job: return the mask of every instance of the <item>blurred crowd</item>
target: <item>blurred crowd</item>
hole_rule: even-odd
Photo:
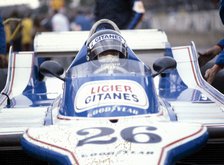
[[[49,31],[60,31],[83,30],[89,30],[93,24],[93,20],[92,13],[90,9],[84,8],[75,8],[71,9],[63,8],[52,8],[49,6],[45,6],[37,10],[40,10],[40,12],[35,10],[35,11],[23,5],[25,12],[21,12],[19,8],[15,8],[7,15],[2,17],[5,22],[4,26],[6,35],[7,50],[9,50],[9,46],[13,44],[14,51],[31,51],[33,48],[33,39],[36,33],[40,32]],[[6,21],[10,18],[17,18],[17,21]],[[45,12],[42,12],[43,8],[47,8]]]
[[[12,35],[16,28],[17,22],[9,23],[5,25],[6,39],[8,49],[10,44],[14,45],[14,51],[29,50],[33,50],[32,44],[34,36],[37,32],[50,31],[60,31],[83,30],[89,30],[94,22],[94,0],[87,0],[69,1],[65,0],[61,1],[57,0],[41,0],[40,6],[36,9],[32,9],[25,5],[10,7],[1,8],[0,13],[4,20],[8,18],[21,18],[21,26],[17,34],[12,38]],[[167,12],[179,10],[184,9],[192,11],[193,10],[208,10],[212,9],[217,8],[217,0],[210,0],[206,2],[202,0],[195,1],[191,0],[180,1],[180,0],[172,1],[174,0],[142,0],[146,9],[151,12],[160,11]],[[143,28],[150,28],[150,21],[147,22],[143,21],[142,24]],[[145,18],[150,17],[146,12]],[[57,3],[62,1],[64,4]]]
[[[12,17],[21,19],[21,27],[17,33],[12,40],[12,34],[15,30],[16,26],[18,22],[9,23],[5,25],[6,37],[7,45],[14,44],[14,51],[28,50],[32,50],[32,46],[33,38],[37,32],[48,31],[60,31],[83,30],[89,30],[94,22],[94,0],[79,0],[75,1],[61,0],[63,1],[55,0],[40,0],[40,6],[36,9],[32,9],[25,5],[10,7],[1,8],[0,13],[4,20]],[[212,9],[217,8],[217,0],[210,0],[206,2],[202,0],[195,1],[191,0],[180,1],[180,0],[172,1],[174,0],[142,0],[146,9],[151,12],[170,12],[183,9],[190,10],[208,10]],[[150,28],[150,23],[149,18],[146,23],[144,20],[142,23],[143,28]],[[146,12],[145,18],[150,17]],[[64,4],[57,3],[62,1]]]

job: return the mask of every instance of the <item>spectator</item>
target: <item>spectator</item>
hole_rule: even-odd
[[[209,60],[213,59],[217,54],[218,56],[216,60],[215,63],[212,68],[206,70],[206,71],[204,76],[208,83],[212,84],[212,83],[214,80],[216,75],[224,66],[224,39],[222,39],[215,45],[204,52],[202,53],[199,52],[199,63],[200,67],[201,67],[206,64]],[[219,11],[220,17],[224,25],[224,0],[220,0],[220,6]]]
[[[52,26],[52,30],[55,32],[62,32],[69,31],[70,29],[70,23],[68,17],[64,14],[64,10],[63,9],[59,9],[54,11],[55,13],[52,18],[51,20]],[[69,57],[65,57],[61,58],[59,56],[59,60],[58,58],[52,58],[56,60],[64,66],[65,68],[68,67],[71,62],[73,58]]]
[[[21,30],[22,30],[21,26],[20,21],[12,21],[9,23],[10,29],[10,33],[9,31],[10,36],[10,40],[8,41],[10,42],[8,46],[14,45],[13,46],[13,50],[16,51],[21,51],[22,49],[22,37]],[[18,11],[13,11],[11,15],[10,14],[10,18],[14,18],[20,20],[20,15]]]
[[[64,13],[62,9],[58,10],[53,11],[55,12],[53,16],[51,21],[52,25],[52,30],[55,31],[68,31],[70,30],[69,25],[69,20],[65,14]]]
[[[3,19],[0,15],[0,53],[1,55],[5,55],[6,53],[6,38],[4,29],[3,20]]]
[[[142,1],[140,0],[95,0],[95,9],[94,13],[95,17],[95,21],[97,21],[101,19],[108,19],[114,22],[118,25],[119,29],[132,29],[136,28],[136,27],[141,20],[145,12],[144,6]]]
[[[90,30],[93,24],[93,20],[91,14],[89,10],[79,9],[78,10],[77,16],[76,14],[73,21],[71,24],[71,29],[76,31],[79,30]]]
[[[34,18],[34,22],[37,26],[35,27],[39,27],[41,28],[37,28],[41,31],[51,31],[53,30],[52,25],[52,18],[54,15],[55,14],[54,11],[50,10],[49,11],[45,16],[44,14],[44,18],[38,16],[38,18],[37,16],[35,20]],[[38,20],[40,21],[38,24]]]
[[[224,24],[224,1],[222,0],[220,0],[220,4],[219,13],[222,23]]]
[[[7,50],[6,52],[6,37],[4,28],[3,21],[2,17],[0,15],[0,68],[6,68],[8,63],[6,55]]]
[[[3,21],[2,17],[0,15],[0,92],[1,92],[5,85],[6,80],[7,76],[7,70],[8,60],[6,54],[7,50],[6,45],[6,37],[4,28]]]
[[[215,45],[207,50],[203,53],[200,53],[199,51],[199,63],[200,67],[204,66],[206,63],[217,55],[219,55],[215,62],[215,63],[212,68],[206,70],[206,71],[204,76],[208,83],[212,84],[213,81],[217,73],[223,68],[224,64],[224,49],[223,51],[224,45],[224,39],[222,40],[221,40]]]
[[[33,33],[33,20],[31,19],[29,14],[25,16],[22,20],[22,50],[27,51],[33,50],[32,49]]]

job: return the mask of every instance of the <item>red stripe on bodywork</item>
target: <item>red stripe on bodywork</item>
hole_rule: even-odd
[[[28,137],[34,141],[35,141],[39,143],[41,143],[48,146],[59,149],[60,150],[62,150],[69,153],[75,161],[77,165],[79,165],[78,161],[72,151],[69,150],[65,148],[57,146],[58,145],[51,144],[40,140],[33,138],[29,133],[27,129],[26,133]]]

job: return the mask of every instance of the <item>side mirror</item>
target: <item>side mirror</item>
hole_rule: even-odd
[[[171,69],[175,69],[177,65],[176,61],[172,58],[167,56],[160,58],[156,60],[153,64],[153,69],[158,73],[153,74],[152,77],[154,77],[160,74],[166,70]]]
[[[63,81],[65,81],[65,79],[61,77],[60,76],[64,73],[64,69],[59,63],[55,61],[50,60],[48,61],[43,62],[40,66],[40,73],[44,75],[45,76],[51,77],[53,76],[58,78],[62,80]]]

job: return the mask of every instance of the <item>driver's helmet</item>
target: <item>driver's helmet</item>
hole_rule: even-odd
[[[88,53],[87,60],[91,61],[92,60],[98,60],[100,61],[109,60],[109,58],[113,60],[121,58],[126,58],[127,56],[127,52],[126,43],[123,37],[116,31],[110,29],[102,30],[98,31],[91,36],[88,41]]]

